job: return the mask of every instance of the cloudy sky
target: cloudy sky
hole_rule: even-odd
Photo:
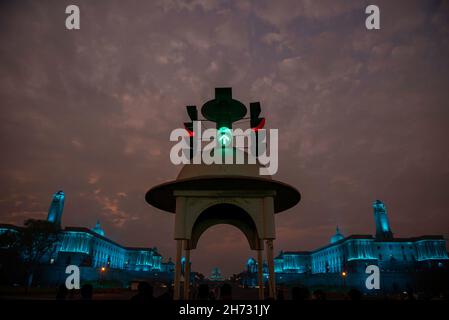
[[[67,193],[63,225],[92,227],[99,218],[109,238],[130,246],[157,246],[165,257],[174,256],[173,217],[149,206],[144,201],[144,193],[154,185],[175,178],[180,168],[169,163],[170,131],[188,120],[184,107],[190,104],[200,105],[213,97],[214,87],[231,86],[235,97],[245,103],[260,100],[268,128],[278,128],[280,137],[280,168],[275,178],[289,183],[299,189],[303,197],[299,206],[276,216],[277,236],[275,250],[309,250],[326,244],[337,224],[345,235],[375,233],[371,203],[377,197],[386,203],[393,231],[398,237],[437,233],[449,237],[449,1],[443,1],[254,1],[208,1],[204,0],[136,1],[11,1],[0,1],[0,222],[20,224],[27,218],[45,218],[53,192],[62,189]],[[216,226],[205,232],[192,256],[194,270],[208,274],[216,265],[227,275],[240,271],[251,252],[243,235],[231,226]],[[376,3],[381,9],[381,30],[369,31],[365,29],[365,6]],[[76,3],[81,9],[81,30],[70,31],[65,28],[65,6]]]

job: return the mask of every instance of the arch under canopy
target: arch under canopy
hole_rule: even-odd
[[[195,249],[202,234],[209,228],[218,224],[228,224],[236,227],[245,235],[252,250],[259,250],[264,246],[260,242],[256,226],[252,218],[245,210],[234,204],[222,203],[210,206],[199,215],[194,224],[192,230],[192,235],[189,241],[189,249]]]

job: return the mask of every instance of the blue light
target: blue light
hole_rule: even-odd
[[[64,201],[65,197],[64,192],[61,190],[53,194],[52,201],[49,210],[47,218],[47,220],[54,223],[58,225],[61,225],[61,221],[64,205]]]
[[[390,228],[389,225],[389,224],[385,215],[384,215],[380,217],[381,221],[381,223],[382,231],[387,232],[388,232]]]
[[[226,147],[230,145],[232,141],[232,132],[229,128],[225,127],[220,127],[222,128],[219,128],[217,133],[218,141],[222,147]]]

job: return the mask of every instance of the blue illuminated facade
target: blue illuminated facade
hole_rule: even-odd
[[[46,269],[44,274],[51,275],[52,268],[64,268],[68,265],[77,265],[83,268],[85,274],[89,276],[89,280],[94,281],[98,278],[106,278],[114,273],[116,277],[130,280],[134,278],[143,279],[158,277],[159,280],[171,281],[173,275],[174,265],[171,259],[164,262],[156,247],[146,248],[125,247],[107,238],[105,233],[98,220],[96,224],[92,229],[81,227],[70,227],[61,228],[61,236],[55,250],[43,257],[41,263]],[[51,202],[47,220],[56,224],[60,227],[64,204],[64,191],[59,191],[54,194]],[[0,224],[0,232],[20,232],[22,227]],[[51,282],[55,279],[45,279],[44,283]]]
[[[385,286],[403,288],[413,285],[414,278],[413,274],[417,272],[448,270],[449,266],[448,254],[446,250],[446,242],[443,236],[424,236],[408,238],[394,238],[390,227],[385,206],[381,201],[377,200],[373,204],[374,215],[376,226],[376,235],[353,235],[345,237],[337,227],[336,234],[331,237],[328,245],[312,251],[281,251],[274,260],[276,277],[279,283],[287,282],[315,285],[324,285],[339,286],[343,285],[342,278],[343,271],[347,277],[344,284],[350,284],[363,290],[366,277],[365,270],[367,265],[377,265],[390,281]],[[251,258],[247,261],[246,270],[242,275],[244,284],[254,287],[257,283],[257,262]],[[264,262],[263,272],[267,274],[267,268]]]
[[[375,217],[376,229],[376,238],[379,239],[384,239],[384,240],[393,238],[393,234],[390,228],[390,227],[385,206],[380,200],[376,200],[373,204],[374,213]]]
[[[211,281],[223,281],[224,279],[219,268],[218,267],[214,267],[211,273],[211,274],[208,279]]]
[[[52,262],[63,265],[74,264],[97,268],[106,267],[116,269],[139,271],[166,271],[170,272],[172,268],[172,263],[162,263],[162,256],[158,253],[157,248],[136,248],[124,247],[118,244],[98,233],[99,222],[97,226],[91,230],[87,228],[77,227],[67,227],[61,231],[63,234],[61,243],[57,247],[56,252],[49,257]]]

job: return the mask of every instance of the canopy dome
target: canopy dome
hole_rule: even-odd
[[[244,164],[235,164],[231,165],[221,164],[209,164],[209,165],[202,163],[203,164],[184,165],[181,169],[177,177],[177,180],[201,177],[212,176],[234,176],[255,177],[257,178],[262,177],[266,179],[271,179],[271,176],[267,175],[260,176],[260,169],[265,167],[258,162],[252,164],[248,164],[248,154],[245,152],[235,148],[227,149],[233,151],[234,163],[236,157],[240,157],[244,160]]]
[[[274,208],[276,213],[289,209],[298,203],[301,197],[299,192],[291,186],[281,182],[274,180],[268,175],[260,175],[260,169],[264,167],[260,163],[250,164],[247,163],[247,153],[234,148],[228,150],[233,150],[235,156],[239,154],[245,158],[244,164],[224,164],[187,164],[182,167],[176,179],[176,180],[161,184],[150,189],[147,193],[145,198],[148,203],[162,210],[174,213],[176,205],[174,190],[271,190],[275,192],[274,201]]]

